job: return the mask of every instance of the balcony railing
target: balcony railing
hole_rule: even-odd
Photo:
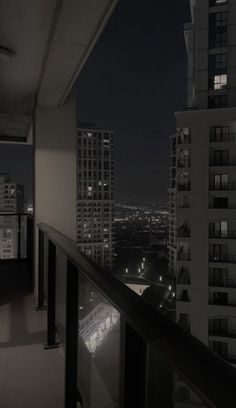
[[[236,255],[221,255],[209,254],[209,262],[222,263],[236,263]]]
[[[218,183],[210,182],[209,186],[209,190],[214,191],[235,191],[236,189],[236,182],[220,183]]]
[[[190,261],[191,257],[191,253],[190,252],[186,252],[178,251],[177,254],[177,260],[182,261]]]
[[[191,283],[191,281],[190,276],[183,276],[179,275],[177,279],[177,283],[179,284],[186,285],[190,285]]]
[[[230,133],[228,134],[217,135],[215,134],[210,134],[209,138],[209,142],[224,143],[230,142],[234,142],[235,138],[235,133]]]
[[[223,159],[223,158],[218,159],[214,158],[209,160],[209,165],[212,166],[235,166],[236,164],[236,158],[227,158]]]
[[[214,336],[223,337],[236,338],[236,329],[229,329],[216,328],[212,327],[211,329],[210,327],[208,331],[209,335]]]
[[[181,330],[178,326],[152,307],[113,276],[82,255],[77,249],[75,242],[67,238],[45,224],[39,224],[38,299],[39,307],[47,306],[48,323],[47,338],[48,347],[57,346],[57,339],[61,340],[65,348],[65,407],[76,408],[78,399],[83,407],[83,400],[91,401],[91,394],[99,399],[99,406],[108,406],[145,408],[152,407],[173,408],[173,384],[176,372],[208,407],[229,408],[235,406],[235,398],[236,376],[233,368],[197,339]]]
[[[222,298],[216,299],[218,298],[213,298],[209,300],[209,304],[211,305],[224,306],[228,306],[235,307],[236,305],[236,301]]]
[[[216,239],[236,239],[236,231],[216,231],[212,230],[214,231],[209,231],[209,238]]]
[[[209,278],[209,286],[221,287],[230,288],[236,288],[236,279],[223,279]]]
[[[181,226],[183,227],[179,227],[177,230],[177,236],[180,237],[190,237],[191,235],[191,231],[189,227],[187,226]]]
[[[180,159],[177,161],[178,167],[183,168],[192,166],[191,165],[191,160],[189,159]]]
[[[178,144],[191,144],[191,136],[189,135],[185,135],[183,136],[178,136],[177,140]]]
[[[178,191],[191,191],[191,183],[184,183],[182,184],[178,184]]]

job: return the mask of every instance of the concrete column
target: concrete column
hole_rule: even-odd
[[[76,201],[77,195],[76,172],[76,101],[74,93],[62,107],[36,107],[35,120],[34,145],[35,149],[34,166],[34,208],[36,225],[40,222],[46,223],[63,234],[75,240],[76,238]],[[37,296],[37,229],[36,227],[35,288],[35,292]]]

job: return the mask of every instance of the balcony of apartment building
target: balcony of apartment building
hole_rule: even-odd
[[[236,296],[232,293],[227,293],[229,292],[224,289],[221,290],[210,290],[209,295],[209,303],[210,305],[235,307],[236,305]]]
[[[180,302],[190,302],[191,298],[190,297],[189,291],[186,289],[179,289],[177,295],[177,301]]]
[[[209,336],[216,337],[223,337],[232,339],[236,339],[236,328],[234,319],[222,318],[217,318],[213,319],[210,319],[208,325],[208,332]]]
[[[185,221],[187,222],[183,222],[181,225],[180,224],[178,228],[177,226],[177,237],[186,238],[190,238],[191,234],[191,230],[189,222]]]
[[[221,210],[229,209],[230,210],[235,210],[236,208],[236,203],[234,199],[235,198],[230,196],[226,197],[221,195],[224,194],[225,196],[225,193],[219,192],[220,195],[216,196],[210,196],[209,199],[209,209],[219,210],[218,212],[214,211],[214,214],[219,212],[220,215]],[[225,211],[221,211],[223,212],[221,213],[225,215]],[[230,214],[230,211],[227,211],[227,214]]]
[[[214,240],[223,239],[232,240],[236,239],[236,230],[234,231],[232,227],[230,222],[226,221],[215,221],[210,223],[209,224],[209,239],[216,239]]]
[[[177,145],[187,145],[191,144],[191,129],[189,128],[180,128],[179,130],[178,128],[177,139]]]
[[[217,276],[210,276],[208,282],[210,287],[231,288],[234,289],[236,288],[236,278],[228,278],[228,275],[224,276],[219,275]]]
[[[1,102],[0,106],[1,128],[1,143],[34,143],[34,211],[33,220],[23,221],[16,227],[16,255],[1,260],[0,277],[1,300],[0,305],[0,405],[4,408],[41,408],[45,407],[60,408],[103,408],[128,407],[145,408],[157,406],[168,408],[174,407],[175,372],[196,393],[206,406],[223,408],[235,406],[236,375],[231,366],[213,353],[200,341],[183,330],[133,292],[126,286],[81,253],[76,246],[76,212],[77,208],[76,161],[76,103],[73,85],[111,14],[116,2],[111,0],[79,2],[72,0],[52,1],[40,0],[36,2],[25,0],[19,1],[0,2],[1,29],[6,43],[0,45],[1,63]]]
[[[236,189],[236,182],[234,181],[230,181],[229,179],[229,175],[227,174],[216,174],[210,177],[209,188],[210,191],[235,191]]]
[[[180,285],[190,285],[191,283],[191,279],[190,272],[189,268],[185,266],[181,266],[178,271],[177,276],[177,284]]]
[[[234,143],[235,139],[235,132],[232,131],[229,126],[216,126],[210,128],[209,141],[211,143],[220,143],[221,146],[223,144]]]
[[[229,153],[229,150],[224,149],[221,150],[216,150],[210,151],[209,166],[212,167],[222,167],[235,166],[236,164],[236,157],[233,157],[232,154]]]

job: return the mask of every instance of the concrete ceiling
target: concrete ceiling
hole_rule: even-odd
[[[24,141],[30,129],[33,110],[36,103],[43,106],[58,106],[63,104],[88,56],[100,35],[118,0],[5,0],[0,0],[0,46],[6,47],[11,51],[11,55],[7,55],[0,50],[0,141],[8,140],[16,141],[18,136],[20,141]]]

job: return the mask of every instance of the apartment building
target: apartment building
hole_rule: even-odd
[[[180,325],[196,336],[231,363],[236,364],[236,152],[236,0],[199,0],[191,3],[192,23],[185,26],[185,36],[188,55],[188,89],[187,106],[184,111],[176,113],[177,125],[177,134],[170,138],[171,155],[169,201],[170,209],[169,266],[176,272],[177,290],[176,313]]]
[[[0,214],[9,214],[0,216],[0,258],[3,259],[12,258],[16,257],[17,253],[17,224],[18,220],[16,216],[10,214],[22,213],[24,212],[24,186],[16,183],[12,183],[11,178],[9,173],[4,174],[0,174]]]
[[[111,131],[97,129],[94,127],[78,127],[77,162],[78,177],[77,228],[77,242],[80,249],[97,263],[109,270],[113,267],[113,242],[114,238],[113,229],[113,211],[114,207],[113,200],[113,174],[114,170],[113,157],[113,152],[114,148],[113,141],[114,133]]]

